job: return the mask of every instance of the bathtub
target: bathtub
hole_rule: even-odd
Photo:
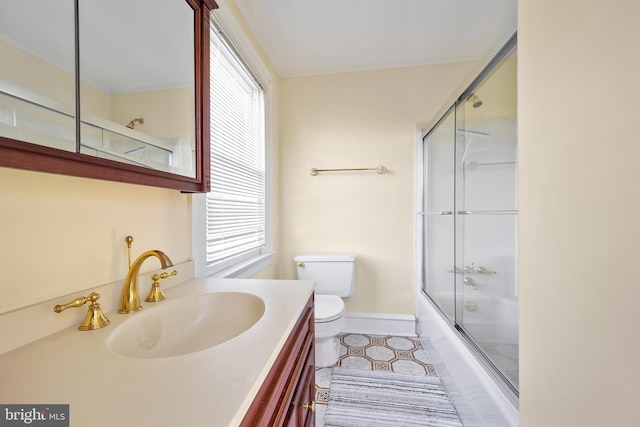
[[[519,423],[518,399],[509,389],[497,379],[480,359],[469,349],[459,331],[455,329],[430,299],[420,292],[417,300],[416,313],[418,328],[418,335],[433,348],[438,356],[434,363],[443,363],[446,367],[446,375],[441,375],[443,381],[452,393],[452,397],[465,427],[477,427],[500,426],[517,427]],[[504,344],[518,344],[518,315],[517,300],[504,297],[494,298],[474,292],[464,303],[472,302],[476,304],[475,311],[462,308],[462,315],[465,328],[479,343]],[[452,296],[448,296],[450,304]]]

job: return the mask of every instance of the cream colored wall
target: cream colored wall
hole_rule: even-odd
[[[521,294],[520,305],[520,410],[522,427],[557,426],[630,426],[638,424],[637,405],[640,400],[640,339],[637,310],[640,299],[640,180],[638,131],[640,58],[638,48],[637,18],[640,14],[640,3],[635,1],[519,0],[519,168],[520,220],[519,277]]]
[[[347,300],[347,311],[367,313],[414,314],[413,254],[414,236],[414,151],[416,125],[432,117],[468,73],[472,63],[449,64],[281,79],[281,172],[280,200],[281,218],[281,247],[280,270],[283,278],[295,278],[294,255],[304,253],[348,252],[357,254],[357,282],[354,296]],[[373,172],[322,173],[314,178],[309,172],[311,168],[342,168],[375,167],[381,164],[389,169],[383,176]]]
[[[194,128],[195,119],[193,90],[188,88],[170,89],[112,95],[112,109],[111,120],[125,127],[132,119],[140,117],[144,118],[144,124],[136,125],[136,129],[158,138],[179,138],[184,141],[195,141]]]
[[[112,96],[112,103],[111,120],[125,127],[132,120],[136,118],[144,118],[144,124],[136,125],[135,129],[143,133],[165,141],[179,144],[179,161],[173,164],[192,170],[192,161],[195,150],[195,111],[193,107],[195,101],[192,88],[180,88],[118,94]]]
[[[66,104],[72,107],[75,105],[75,81],[72,73],[74,68],[74,63],[68,64],[69,69],[65,71],[50,64],[23,51],[4,41],[0,40],[0,56],[6,63],[12,65],[0,67],[0,78],[29,88],[39,93]]]
[[[56,67],[45,61],[0,40],[0,57],[10,66],[0,67],[0,78],[29,89],[52,100],[63,103],[70,107],[70,112],[74,114],[75,102],[75,91],[74,64],[69,64],[70,68],[66,70]],[[111,100],[109,95],[93,86],[82,83],[81,88],[81,101],[84,110],[108,119],[111,115]]]
[[[190,218],[190,196],[171,190],[10,169],[0,167],[0,235],[2,239],[0,254],[2,269],[0,276],[0,313],[51,299],[66,294],[82,295],[82,290],[125,278],[127,270],[127,253],[124,237],[131,234],[135,239],[131,253],[134,257],[149,249],[161,249],[176,263],[191,259]],[[159,262],[147,261],[142,270],[147,271],[160,267]]]

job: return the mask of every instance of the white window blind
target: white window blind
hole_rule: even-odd
[[[207,194],[206,211],[207,269],[210,274],[226,269],[265,252],[265,147],[264,92],[250,72],[243,64],[212,22],[210,54],[211,60],[210,76],[211,82],[211,191]]]

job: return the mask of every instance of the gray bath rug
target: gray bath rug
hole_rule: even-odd
[[[435,376],[401,374],[383,371],[359,370],[335,367],[332,374],[329,392],[329,399],[325,417],[325,427],[401,427],[412,426],[441,427],[462,426],[460,419],[439,378]]]

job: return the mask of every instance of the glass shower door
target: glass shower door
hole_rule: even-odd
[[[517,244],[517,164],[516,55],[514,47],[472,91],[456,107],[456,192],[455,211],[456,235],[456,264],[462,270],[456,290],[456,325],[518,393],[518,297],[516,276]]]
[[[454,242],[453,238],[454,228],[454,200],[455,154],[453,141],[455,137],[455,112],[452,107],[441,120],[423,140],[424,165],[425,205],[423,210],[424,226],[424,255],[423,282],[424,291],[451,322],[455,321],[455,275]]]
[[[457,330],[487,368],[517,397],[519,388],[519,376],[517,256],[517,137],[516,44],[514,38],[423,139],[424,188],[422,285],[425,293]]]

